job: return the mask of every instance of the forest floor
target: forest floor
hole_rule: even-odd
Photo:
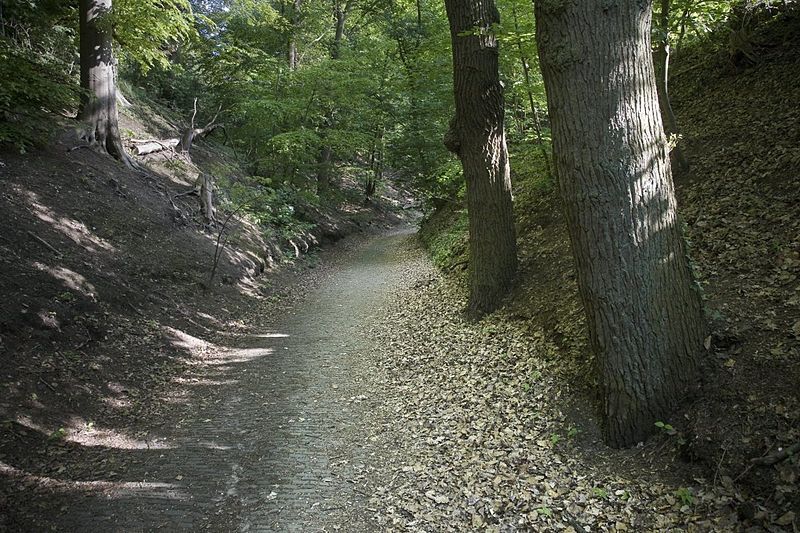
[[[56,438],[18,422],[9,428],[23,446],[1,448],[5,522],[9,530],[196,531],[453,531],[476,530],[503,531],[729,531],[748,525],[740,522],[735,492],[724,480],[691,479],[660,465],[644,470],[637,466],[634,451],[611,452],[567,422],[558,381],[543,371],[541,339],[531,338],[505,320],[470,323],[462,318],[463,292],[434,268],[408,229],[384,235],[347,240],[326,254],[320,267],[282,279],[293,288],[280,302],[248,298],[216,315],[192,312],[193,333],[171,327],[172,346],[182,351],[189,363],[137,410],[143,415],[132,423],[104,426],[87,424]],[[773,517],[776,532],[793,521],[790,514]]]
[[[129,173],[107,158],[60,142],[33,155],[0,157],[0,209],[6,222],[0,253],[0,531],[78,530],[355,531],[372,530],[437,531],[797,531],[800,512],[798,457],[765,468],[750,461],[800,441],[800,186],[800,111],[794,103],[800,101],[800,19],[759,36],[759,63],[733,66],[725,53],[680,58],[673,93],[692,170],[677,179],[680,206],[712,328],[701,391],[660,433],[633,450],[613,451],[602,445],[591,398],[590,358],[566,232],[555,192],[520,181],[517,196],[522,281],[506,308],[476,324],[462,320],[463,285],[434,268],[408,235],[373,236],[401,220],[392,210],[346,200],[339,213],[317,213],[322,235],[367,232],[328,251],[314,252],[312,233],[301,232],[290,244],[307,256],[284,264],[277,235],[270,241],[243,220],[223,256],[215,284],[208,283],[216,236],[196,225],[196,199],[183,195],[198,170],[222,174],[236,169],[200,142],[191,165],[171,156],[153,158],[151,174]],[[124,125],[139,134],[145,107]],[[162,121],[152,134],[163,137],[175,129]],[[406,203],[395,191],[386,201]]]

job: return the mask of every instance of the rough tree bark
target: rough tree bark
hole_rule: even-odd
[[[677,121],[670,101],[668,86],[670,55],[669,32],[670,10],[670,0],[660,0],[660,11],[658,19],[658,37],[653,55],[657,90],[661,114],[665,132],[669,136],[678,134]],[[689,164],[680,146],[676,144],[672,149],[671,154],[672,162],[682,171],[688,170]]]
[[[453,51],[455,114],[444,140],[446,147],[460,158],[466,182],[470,251],[470,286],[469,313],[476,317],[497,309],[502,298],[511,288],[517,270],[516,239],[512,208],[510,170],[504,128],[504,97],[498,71],[498,41],[492,30],[492,25],[499,23],[499,14],[492,0],[445,0],[450,27]]]
[[[112,0],[80,0],[80,80],[84,93],[78,118],[87,124],[82,138],[90,145],[98,147],[129,166],[134,166],[124,150],[119,130],[116,91],[116,78],[112,42],[112,29],[108,21],[112,8]]]
[[[557,0],[536,0],[537,41],[547,91],[554,142],[555,166],[564,203],[591,343],[596,357],[602,393],[606,441],[617,448],[635,444],[653,432],[655,421],[666,421],[678,403],[697,382],[699,355],[703,347],[704,323],[699,293],[694,287],[676,209],[676,202],[654,80],[650,38],[651,2],[639,0],[562,2]]]

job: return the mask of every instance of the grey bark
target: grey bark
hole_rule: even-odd
[[[333,60],[340,59],[342,42],[344,37],[345,26],[347,18],[353,5],[353,1],[349,0],[343,5],[341,4],[341,0],[334,0],[335,33],[333,45],[331,51],[331,56]]]
[[[547,91],[554,142],[555,167],[564,204],[588,328],[600,378],[606,441],[613,446],[630,446],[644,439],[653,431],[655,421],[668,421],[675,407],[697,383],[699,356],[703,347],[704,325],[700,296],[693,283],[676,208],[676,201],[654,79],[650,32],[652,2],[638,0],[562,2],[551,0],[535,1],[539,54]]]
[[[112,27],[106,22],[112,11],[112,0],[80,0],[79,8],[80,18],[80,78],[81,86],[84,91],[78,118],[87,125],[82,136],[89,145],[98,147],[129,166],[133,166],[124,149],[119,131],[116,92],[116,76],[112,44]]]
[[[291,13],[289,19],[291,27],[288,45],[288,63],[290,70],[295,70],[298,65],[299,57],[297,45],[297,34],[299,30],[300,18],[300,13],[302,5],[302,0],[293,0],[292,4]]]
[[[499,14],[492,0],[446,0],[445,4],[450,26],[453,49],[455,114],[445,139],[445,146],[461,159],[466,184],[469,225],[470,267],[469,274],[470,286],[469,311],[472,316],[478,316],[495,310],[512,285],[517,270],[516,239],[512,208],[510,171],[504,127],[504,97],[498,71],[498,41],[491,27],[499,22]]]
[[[214,185],[212,176],[205,173],[199,177],[200,185],[200,192],[199,197],[201,210],[206,224],[211,225],[216,224],[216,211],[213,202],[213,195]]]

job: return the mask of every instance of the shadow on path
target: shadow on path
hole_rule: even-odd
[[[375,529],[365,505],[370,494],[362,472],[365,451],[358,425],[369,391],[362,390],[354,369],[366,361],[375,347],[370,334],[375,309],[385,302],[392,288],[403,282],[403,255],[397,253],[411,232],[404,231],[374,239],[354,250],[327,278],[292,308],[265,320],[269,327],[247,327],[245,332],[223,332],[213,343],[174,329],[167,332],[175,346],[205,354],[204,361],[177,381],[166,421],[148,421],[145,437],[63,443],[60,451],[86,467],[79,473],[65,472],[63,478],[31,467],[22,468],[0,461],[1,474],[30,493],[32,507],[41,509],[35,526],[70,531],[197,531],[312,531],[333,524],[359,531]],[[18,424],[10,429],[29,441],[32,455],[47,446],[47,437]],[[25,517],[16,517],[15,527],[26,528]]]

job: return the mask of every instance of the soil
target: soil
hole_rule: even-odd
[[[478,323],[466,323],[459,312],[466,301],[459,282],[435,270],[407,234],[374,235],[401,221],[386,208],[350,201],[337,213],[307,208],[318,230],[272,241],[242,219],[212,283],[208,281],[217,239],[197,221],[196,198],[175,196],[190,187],[195,173],[225,164],[224,157],[200,143],[190,165],[167,154],[151,159],[148,174],[127,171],[104,156],[74,146],[66,139],[28,156],[2,154],[0,208],[7,224],[0,241],[0,352],[0,531],[64,530],[373,531],[796,531],[800,514],[797,456],[765,468],[750,461],[800,441],[800,284],[798,153],[798,95],[798,20],[788,20],[784,29],[759,35],[762,63],[734,66],[722,55],[698,77],[673,83],[676,112],[683,125],[692,172],[678,180],[681,209],[712,324],[702,390],[658,435],[632,450],[612,451],[601,444],[594,410],[591,365],[565,230],[554,191],[529,188],[520,192],[521,284],[506,308]],[[315,251],[314,244],[360,231],[330,250]],[[143,119],[131,111],[127,126],[138,131]],[[406,203],[391,193],[385,202]]]
[[[346,236],[381,232],[414,215],[400,208],[412,200],[389,184],[370,202],[365,204],[357,183],[343,183],[345,192],[334,207],[299,206],[309,228],[284,237],[237,215],[231,219],[225,233],[229,238],[222,247],[216,246],[221,226],[205,226],[200,216],[197,197],[187,193],[198,172],[240,172],[225,151],[211,143],[197,142],[190,159],[169,153],[146,158],[146,172],[130,171],[106,156],[76,146],[68,125],[54,121],[64,132],[49,146],[29,154],[0,153],[0,204],[6,227],[0,239],[0,297],[0,529],[39,531],[41,523],[62,529],[54,519],[61,511],[48,502],[63,492],[102,494],[122,475],[117,464],[123,458],[108,451],[149,447],[148,433],[168,420],[178,399],[165,400],[202,359],[180,338],[208,338],[212,331],[236,327],[252,305],[270,305],[277,309],[303,294],[302,286],[294,283],[301,274],[324,270],[321,248]],[[149,134],[132,110],[123,115],[123,125],[145,137]],[[210,276],[217,252],[221,254],[213,280]]]

